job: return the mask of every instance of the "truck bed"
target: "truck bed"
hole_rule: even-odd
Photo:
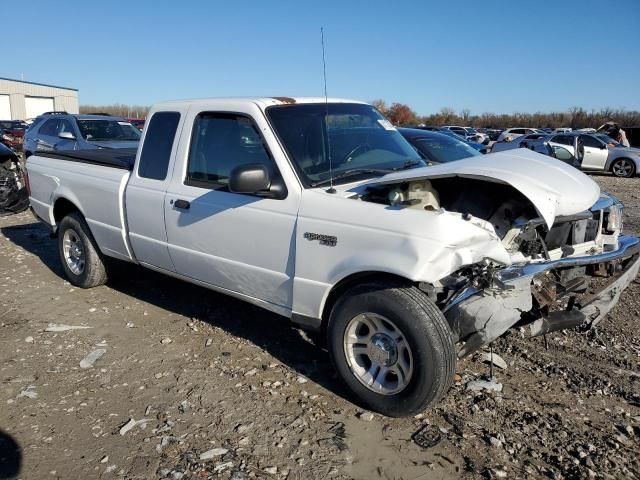
[[[65,199],[77,207],[84,217],[99,247],[104,254],[124,260],[132,261],[133,257],[127,236],[124,209],[125,188],[132,169],[136,151],[129,149],[108,150],[82,150],[59,152],[38,152],[27,159],[27,167],[31,189],[30,196],[30,203],[37,216],[56,229],[58,220],[57,209],[64,209]]]
[[[42,157],[104,166],[125,169],[131,171],[135,162],[137,149],[134,148],[128,149],[101,149],[81,150],[42,152],[37,152],[37,157]]]

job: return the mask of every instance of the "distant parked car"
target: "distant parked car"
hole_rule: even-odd
[[[145,123],[145,119],[143,118],[128,118],[127,120],[134,126],[140,130],[141,131],[143,130]]]
[[[566,127],[560,127],[554,129],[553,133],[567,133],[572,131],[572,128]]]
[[[492,141],[496,141],[502,132],[502,130],[500,129],[487,128],[483,133],[487,134],[489,136],[489,140]]]
[[[22,150],[23,140],[24,134],[28,126],[25,122],[14,120],[4,120],[0,122],[0,143],[1,143],[15,150]]]
[[[437,133],[443,134],[454,138],[465,143],[469,146],[483,153],[488,153],[488,146],[471,140],[468,140],[464,137],[450,130],[443,129],[438,131]]]
[[[422,126],[413,127],[409,127],[407,128],[412,128],[424,130],[433,131],[440,131],[444,130],[444,127],[439,126],[435,126],[421,125]]]
[[[398,130],[407,141],[417,150],[419,154],[431,164],[436,164],[447,163],[465,158],[482,155],[479,151],[471,147],[465,142],[459,140],[442,132],[428,131],[419,129],[399,128]]]
[[[602,133],[590,134],[575,132],[552,135],[547,141],[550,146],[560,146],[565,148],[573,154],[580,163],[581,169],[588,170],[609,171],[619,177],[632,177],[640,172],[640,149],[631,147],[625,147],[607,135]]]
[[[489,143],[489,135],[482,133],[471,127],[451,126],[444,126],[441,128],[452,131],[457,134],[464,137],[469,140],[484,144]]]
[[[544,133],[543,131],[538,129],[532,128],[519,127],[517,128],[511,128],[503,131],[498,137],[496,141],[501,142],[508,138],[512,140],[520,136],[530,134],[540,133]]]
[[[38,151],[136,148],[139,142],[141,134],[137,128],[123,118],[114,116],[55,113],[51,113],[38,116],[26,133],[24,139],[24,146],[25,158]]]
[[[549,136],[545,133],[533,133],[520,136],[511,141],[503,141],[494,143],[491,149],[491,153],[519,148],[530,148],[532,141]]]

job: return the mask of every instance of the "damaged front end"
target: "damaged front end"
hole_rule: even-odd
[[[514,262],[510,267],[498,268],[489,266],[466,268],[441,281],[440,292],[448,292],[441,307],[461,347],[458,357],[463,357],[494,340],[515,325],[526,326],[532,337],[562,329],[585,325],[595,325],[616,305],[622,292],[637,275],[639,268],[640,239],[621,235],[622,221],[622,204],[613,197],[603,196],[589,211],[567,217],[558,217],[550,229],[539,219],[515,223],[503,237],[503,244],[511,252]]]
[[[369,183],[357,199],[386,205],[392,209],[413,209],[457,217],[462,221],[493,233],[491,243],[465,243],[466,238],[453,228],[446,237],[450,245],[435,254],[428,267],[431,273],[451,267],[448,273],[434,281],[425,273],[419,286],[444,313],[461,348],[458,356],[465,356],[497,338],[513,326],[527,326],[531,335],[541,335],[552,331],[584,324],[594,325],[615,306],[622,292],[639,272],[639,238],[622,235],[622,205],[615,197],[601,193],[596,183],[581,172],[563,163],[527,150],[517,150],[513,153],[503,152],[428,168],[391,174]]]

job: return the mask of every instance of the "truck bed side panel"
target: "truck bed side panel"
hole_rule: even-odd
[[[73,203],[84,216],[99,247],[105,255],[131,261],[132,257],[126,235],[124,208],[124,188],[131,172],[125,169],[44,157],[33,155],[27,160],[27,167],[31,189],[31,203],[37,215],[55,228],[57,228],[54,212],[56,200],[65,199]]]

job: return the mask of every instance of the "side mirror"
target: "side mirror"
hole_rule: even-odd
[[[607,145],[603,144],[601,144],[600,149],[606,149],[607,147]]]
[[[269,194],[269,190],[271,186],[271,181],[269,173],[266,167],[261,164],[248,164],[236,167],[232,170],[229,178],[229,182],[228,186],[230,191],[234,193],[253,194]]]
[[[71,140],[76,140],[76,137],[70,132],[61,132],[58,134],[58,138],[62,139]]]

